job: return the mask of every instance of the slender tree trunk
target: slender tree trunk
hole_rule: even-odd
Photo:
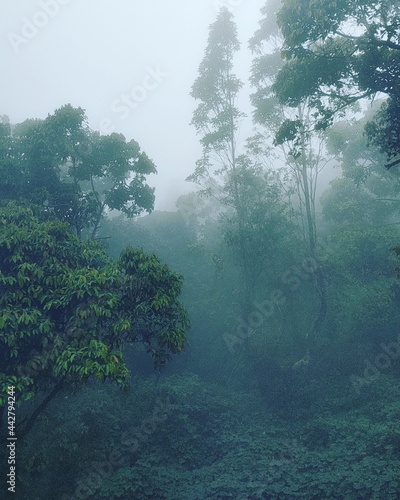
[[[56,397],[59,392],[61,392],[64,387],[64,378],[57,383],[51,391],[26,420],[22,423],[24,424],[22,428],[18,430],[18,437],[22,438],[27,435],[32,428],[35,422],[38,417],[46,408],[52,400]]]
[[[98,228],[102,217],[105,206],[105,205],[104,201],[103,204],[100,199],[99,195],[95,188],[93,177],[91,174],[90,180],[92,189],[92,190],[97,202],[98,206],[98,212],[96,218],[91,235],[91,239],[95,239]]]
[[[233,100],[231,95],[229,92],[228,101],[230,116],[230,147],[231,165],[233,180],[234,204],[238,221],[239,237],[239,245],[243,279],[244,293],[244,302],[242,305],[242,311],[245,322],[252,309],[251,308],[252,295],[251,291],[249,265],[246,248],[246,244],[244,234],[244,216],[242,203],[238,183],[238,179],[236,151],[235,128],[234,118],[233,114],[234,106]],[[228,72],[227,78],[229,81],[230,76]]]
[[[312,194],[310,189],[307,169],[308,171],[308,165],[306,155],[306,140],[304,126],[302,125],[300,130],[301,148],[301,175],[303,187],[306,213],[308,237],[309,245],[312,257],[315,257],[316,245],[315,216],[312,209],[312,203],[311,198]],[[301,123],[303,123],[304,118],[300,104],[298,110]]]
[[[327,311],[327,305],[326,286],[324,274],[318,265],[317,244],[317,238],[315,221],[314,202],[312,198],[313,192],[310,186],[307,172],[308,166],[306,155],[306,139],[304,127],[303,125],[300,131],[301,149],[301,172],[305,202],[308,239],[311,257],[315,260],[317,267],[315,273],[315,280],[316,288],[319,298],[319,308],[317,316],[314,321],[311,329],[307,336],[307,342],[308,350],[306,355],[309,359],[314,341],[318,334],[325,319]],[[304,118],[301,106],[298,107],[300,121],[303,124]]]

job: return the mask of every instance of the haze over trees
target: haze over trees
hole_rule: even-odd
[[[176,199],[176,212],[153,211],[155,195],[146,178],[157,170],[152,160],[135,141],[118,134],[102,135],[90,129],[83,109],[65,105],[43,120],[31,119],[15,125],[2,116],[0,131],[0,401],[5,420],[7,386],[17,387],[21,454],[19,489],[27,498],[133,498],[188,499],[399,498],[400,436],[397,423],[400,410],[399,261],[400,250],[399,101],[400,7],[395,1],[268,0],[249,45],[252,117],[246,117],[238,105],[246,87],[237,76],[237,58],[241,45],[233,14],[224,5],[211,25],[197,76],[190,91],[193,99],[192,124],[203,150],[189,178],[198,188]],[[253,120],[253,133],[246,139],[240,132],[244,120]]]
[[[93,239],[106,210],[118,210],[130,217],[136,216],[145,211],[151,211],[154,204],[154,190],[145,183],[146,175],[157,172],[155,166],[134,140],[127,142],[123,135],[115,133],[105,136],[89,129],[83,109],[75,108],[68,104],[57,110],[44,120],[28,120],[12,129],[9,123],[1,123],[2,156],[0,189],[3,199],[24,200],[39,206],[45,205],[59,218],[69,223],[79,237],[85,228],[90,228]]]
[[[370,98],[383,93],[387,98],[381,110],[367,129],[370,140],[379,146],[389,159],[394,160],[386,167],[390,168],[398,163],[399,147],[399,106],[399,70],[400,48],[398,26],[400,7],[397,2],[387,1],[363,1],[354,3],[322,0],[317,2],[309,1],[300,3],[294,1],[284,1],[278,15],[278,23],[284,39],[283,52],[286,62],[278,74],[273,88],[281,102],[294,106],[310,97],[312,106],[318,110],[316,117],[316,127],[326,127],[338,112],[364,98]]]
[[[47,394],[19,430],[21,437],[30,430],[36,419],[58,392],[91,379],[111,380],[125,386],[128,372],[121,350],[125,344],[142,343],[153,357],[155,366],[160,367],[168,360],[169,354],[181,351],[186,340],[185,333],[189,323],[185,310],[178,300],[182,284],[182,277],[172,272],[153,255],[147,255],[140,249],[126,248],[114,263],[97,243],[80,240],[84,228],[90,229],[88,236],[93,240],[106,208],[120,211],[130,217],[152,208],[154,198],[153,191],[145,182],[145,175],[155,171],[155,166],[134,140],[127,143],[122,135],[101,136],[87,129],[83,110],[66,105],[43,121],[29,120],[11,130],[10,124],[2,123],[3,137],[1,159],[3,204],[12,199],[1,211],[0,221],[1,227],[0,253],[1,313],[0,317],[2,410],[5,402],[6,387],[14,385],[23,400],[42,393]]]

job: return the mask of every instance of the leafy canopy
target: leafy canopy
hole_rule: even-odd
[[[286,61],[277,76],[273,87],[281,103],[296,106],[310,97],[312,106],[316,109],[317,126],[324,127],[331,123],[333,116],[346,107],[364,98],[371,98],[383,92],[388,98],[379,117],[368,130],[371,141],[378,143],[390,159],[400,154],[400,123],[398,119],[400,107],[400,3],[393,0],[359,0],[355,1],[335,0],[283,0],[277,19],[284,39],[283,54]]]
[[[0,192],[3,200],[14,200],[29,205],[34,204],[53,212],[60,220],[65,221],[80,235],[84,227],[91,227],[93,238],[106,210],[117,210],[130,217],[137,215],[144,211],[151,212],[154,204],[154,189],[146,185],[146,176],[156,172],[156,167],[136,141],[132,140],[128,142],[122,134],[101,135],[88,127],[84,109],[74,108],[68,104],[58,109],[44,120],[27,120],[12,129],[8,123],[0,123]]]
[[[140,249],[127,248],[114,263],[94,241],[80,241],[69,231],[67,225],[56,220],[39,221],[29,209],[21,208],[13,203],[0,210],[0,381],[3,396],[7,385],[15,385],[25,398],[62,381],[69,384],[79,384],[91,378],[114,381],[124,385],[129,374],[122,358],[122,347],[124,343],[142,342],[152,355],[156,366],[162,366],[172,353],[180,352],[184,346],[188,324],[186,312],[178,300],[182,284],[182,277],[173,273],[153,255],[147,255]]]
[[[200,183],[210,178],[210,172],[213,166],[216,174],[221,174],[234,167],[235,159],[235,142],[239,121],[243,115],[236,106],[237,95],[243,85],[233,72],[233,58],[240,46],[237,36],[237,30],[232,15],[225,6],[220,11],[216,21],[210,27],[208,41],[204,57],[199,66],[199,74],[192,87],[191,97],[200,102],[194,112],[191,124],[195,127],[197,133],[202,135],[203,157],[196,164],[196,171],[187,179],[194,182]]]

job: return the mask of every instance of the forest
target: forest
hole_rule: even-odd
[[[85,109],[67,103],[40,118],[14,123],[5,115],[0,116],[0,331],[1,497],[27,500],[142,499],[166,500],[247,499],[400,499],[400,5],[397,0],[267,0],[247,49],[252,61],[247,83],[238,77],[237,56],[242,47],[230,2],[222,2],[208,33],[197,77],[188,91],[194,104],[190,127],[201,145],[201,154],[187,181],[198,187],[176,198],[174,211],[154,210],[156,193],[148,177],[158,172],[151,153],[117,131],[107,134],[91,128]],[[240,107],[245,92],[252,106],[251,117]]]

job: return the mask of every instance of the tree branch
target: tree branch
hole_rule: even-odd
[[[26,421],[26,423],[23,427],[18,433],[18,436],[22,438],[30,431],[39,415],[43,412],[50,402],[64,387],[64,379],[61,379],[54,387],[51,391],[45,398],[32,413]]]
[[[378,40],[375,38],[373,38],[374,42],[379,46],[386,46],[395,50],[400,50],[400,45],[390,41],[391,40]]]
[[[400,159],[398,159],[390,163],[385,165],[385,168],[388,170],[394,166],[395,166],[399,164],[400,164]]]

